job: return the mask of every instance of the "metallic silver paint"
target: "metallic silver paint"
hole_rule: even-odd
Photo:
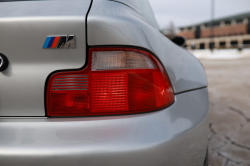
[[[114,1],[122,3],[127,5],[135,10],[139,13],[140,13],[140,6],[138,0],[111,0],[109,1]]]
[[[161,61],[166,69],[171,81],[175,93],[178,93],[189,90],[207,86],[207,82],[205,73],[203,67],[199,61],[192,55],[187,51],[179,47],[173,43],[164,36],[158,31],[148,24],[145,21],[140,14],[127,6],[117,2],[112,1],[100,0],[94,0],[90,12],[88,16],[88,44],[92,46],[105,45],[115,45],[136,46],[144,48],[153,52]]]
[[[39,1],[5,2],[0,2],[0,37],[1,41],[0,48],[0,52],[4,54],[8,57],[10,63],[8,69],[0,73],[0,116],[45,116],[44,97],[45,81],[49,74],[55,70],[68,69],[76,69],[82,67],[85,63],[86,58],[85,19],[87,11],[90,5],[90,0],[79,0],[69,1]],[[46,38],[49,34],[58,35],[70,34],[76,36],[77,48],[75,49],[43,49],[42,47]]]
[[[207,145],[208,123],[208,93],[207,88],[176,95],[176,99],[174,104],[168,108],[155,112],[144,114],[120,116],[87,117],[83,118],[54,118],[34,119],[18,118],[0,119],[0,156],[1,166],[25,165],[28,166],[40,165],[47,166],[53,166],[57,165],[64,166],[77,166],[81,165],[94,166],[100,165],[115,166],[159,166],[163,165],[178,166],[188,165],[201,166],[204,160]]]
[[[94,166],[100,165],[115,166],[152,166],[169,165],[180,166],[187,165],[202,166],[207,145],[208,123],[208,90],[203,89],[187,92],[176,95],[175,103],[167,108],[150,113],[133,115],[92,117],[64,118],[48,118],[44,117],[36,118],[6,118],[0,117],[0,166],[7,166],[20,165],[53,166],[57,165],[64,166],[77,166],[81,165]],[[85,21],[85,16],[91,0],[72,1],[44,1],[0,3],[0,38],[7,39],[0,43],[0,52],[5,54],[11,62],[9,68],[0,74],[0,116],[44,116],[44,89],[46,77],[54,70],[80,68],[86,62]],[[118,2],[103,0],[94,0],[88,20],[88,43],[93,46],[102,45],[115,45],[138,46],[149,50],[156,54],[167,70],[176,93],[200,87],[207,85],[204,71],[199,61],[186,51],[180,48],[164,37],[156,30],[150,26],[138,12]],[[51,34],[59,35],[66,34],[76,35],[77,49],[41,49],[46,36]],[[127,3],[133,4],[137,1],[127,0],[118,0]]]

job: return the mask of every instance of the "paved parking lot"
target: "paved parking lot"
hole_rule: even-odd
[[[210,124],[209,147],[209,165],[214,166],[250,166],[250,58],[241,58],[243,59],[229,60],[201,60],[206,71],[208,83],[210,102]]]

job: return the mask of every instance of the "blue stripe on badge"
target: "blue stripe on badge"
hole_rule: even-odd
[[[50,42],[51,37],[47,37],[45,42],[43,48],[48,48],[48,46]]]
[[[55,37],[51,37],[50,41],[47,47],[47,48],[51,48],[52,45],[54,41]]]

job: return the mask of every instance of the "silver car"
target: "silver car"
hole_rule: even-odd
[[[208,94],[206,76],[201,63],[191,54],[171,41],[161,34],[155,20],[149,3],[145,0],[58,0],[36,1],[21,0],[17,1],[5,0],[0,0],[0,166],[7,166],[100,166],[200,166],[207,165],[208,107]]]

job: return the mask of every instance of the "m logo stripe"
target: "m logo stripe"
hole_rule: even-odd
[[[48,48],[48,47],[51,37],[47,37],[45,42],[43,48]]]
[[[60,38],[60,36],[57,36],[57,38],[56,36],[52,45],[51,48],[56,48],[59,40]]]
[[[51,37],[50,41],[47,48],[51,48],[52,45],[54,41],[55,37]]]

